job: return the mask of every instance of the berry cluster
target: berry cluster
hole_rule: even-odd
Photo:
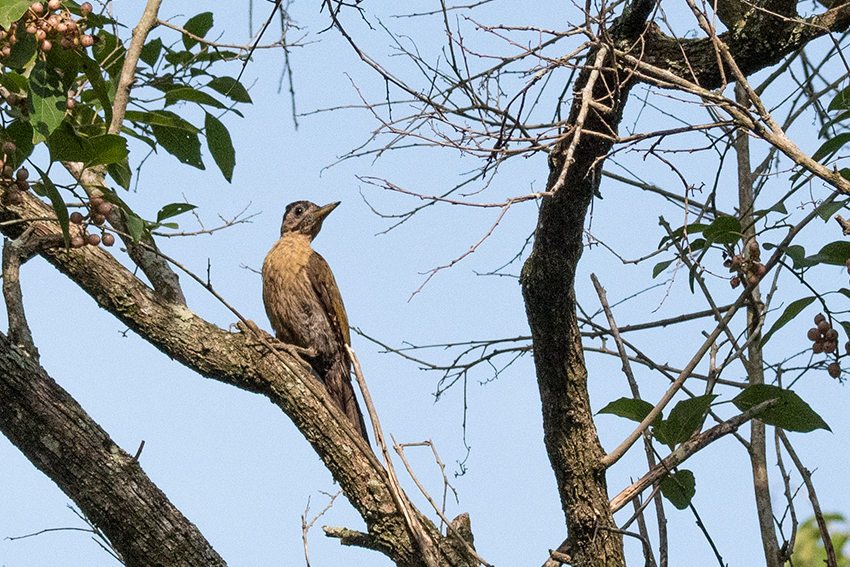
[[[93,36],[85,34],[85,20],[92,11],[92,5],[87,1],[80,6],[81,19],[76,20],[68,10],[62,8],[61,0],[49,0],[46,6],[40,2],[34,2],[29,8],[21,19],[11,24],[9,30],[0,30],[0,56],[7,57],[11,54],[11,48],[18,40],[18,27],[23,28],[27,34],[34,35],[41,51],[50,51],[57,40],[63,48],[91,47],[95,41]]]
[[[28,181],[29,173],[27,169],[22,167],[15,172],[11,164],[16,148],[15,144],[11,141],[7,141],[2,144],[2,159],[0,159],[0,185],[3,189],[3,199],[7,204],[16,205],[21,204],[23,199],[21,193],[29,190],[29,183]]]
[[[98,197],[92,197],[88,204],[90,222],[96,225],[102,225],[113,208],[112,204]],[[101,236],[94,234],[84,234],[73,236],[70,241],[71,246],[77,248],[87,245],[96,246],[102,242],[104,246],[112,246],[115,242],[115,237],[109,233],[105,233]],[[85,222],[86,218],[81,212],[75,211],[69,216],[69,220],[74,224],[82,226]]]
[[[732,257],[725,260],[724,266],[732,272],[737,272],[737,275],[731,278],[730,283],[732,288],[738,287],[743,281],[750,285],[755,285],[766,275],[767,271],[766,267],[760,263],[760,249],[759,245],[755,240],[751,240],[748,245],[749,257],[745,258],[741,255],[737,254]]]
[[[814,319],[815,327],[810,329],[807,334],[808,339],[813,341],[812,350],[814,354],[826,353],[829,354],[836,352],[837,348],[838,332],[831,325],[823,314],[819,313]],[[840,375],[841,371],[840,364],[836,361],[828,365],[827,371],[831,377],[836,378]],[[850,342],[845,347],[850,354]]]

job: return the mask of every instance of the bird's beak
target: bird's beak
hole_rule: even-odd
[[[313,214],[315,220],[320,222],[341,203],[339,202],[333,202],[322,207],[316,210]]]

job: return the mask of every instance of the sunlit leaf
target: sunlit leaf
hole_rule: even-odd
[[[0,4],[0,26],[4,29],[8,30],[12,22],[16,21],[22,17],[26,11],[32,4],[32,0],[3,0]]]
[[[698,431],[703,421],[705,413],[717,395],[704,395],[682,400],[675,405],[664,424],[665,436],[665,444],[674,445],[687,441],[694,432]]]
[[[62,122],[65,116],[67,96],[67,91],[63,88],[62,79],[56,70],[44,61],[38,60],[30,76],[29,85],[29,105],[30,121],[34,130],[33,142],[37,143],[46,139]]]

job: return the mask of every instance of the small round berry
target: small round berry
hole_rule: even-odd
[[[765,265],[761,264],[758,264],[756,269],[756,273],[757,275],[760,279],[764,277],[767,273],[767,269]]]
[[[2,143],[2,150],[5,155],[10,155],[14,154],[17,148],[14,143],[10,141],[7,141]]]
[[[4,165],[2,172],[4,177],[10,179],[11,179],[13,174],[13,170],[11,166],[7,165],[5,167]]]
[[[84,246],[85,242],[82,236],[76,235],[72,237],[71,236],[70,243],[71,247],[75,248],[79,248],[83,246]]]
[[[97,207],[103,202],[102,198],[95,196],[97,197],[92,197],[89,202],[90,209],[93,211],[96,211]]]
[[[740,284],[740,278],[736,276],[736,277],[731,278],[730,283],[730,284],[733,289],[738,287]]]
[[[729,268],[731,269],[732,265],[732,260],[730,259],[726,259],[723,264],[724,267]]]
[[[97,207],[97,212],[104,216],[108,216],[112,210],[113,206],[112,204],[106,201],[102,201]]]
[[[76,105],[75,100],[74,98],[68,98],[66,101],[66,109],[68,110],[72,110],[74,109]],[[63,40],[64,42],[64,37]]]
[[[826,320],[825,316],[821,313],[820,313],[815,316],[814,321],[815,325],[820,325],[821,322]]]
[[[50,51],[52,48],[52,42],[46,39],[41,43],[41,47],[42,51]]]
[[[99,235],[97,234],[89,234],[87,237],[87,243],[91,246],[96,246],[100,244],[101,239]]]
[[[823,352],[824,350],[824,342],[820,340],[817,341],[812,344],[812,350],[814,354],[819,354]]]
[[[48,8],[53,11],[57,10],[59,9],[61,5],[60,0],[49,0],[48,4]]]
[[[835,341],[831,341],[827,340],[824,344],[823,351],[827,353],[831,353],[835,352],[837,348],[837,344]]]
[[[102,215],[98,213],[92,215],[92,222],[96,225],[102,225],[105,221],[105,217]]]
[[[31,35],[36,33],[37,32],[37,28],[35,24],[29,24],[26,28],[26,32]]]
[[[27,180],[29,176],[29,174],[28,170],[24,167],[21,167],[16,173],[16,179],[19,180]]]
[[[20,192],[16,190],[9,190],[7,194],[8,203],[12,205],[19,205],[23,203],[23,198]]]
[[[109,233],[105,233],[102,237],[102,242],[104,246],[111,246],[113,245],[115,241],[115,237],[111,234]]]
[[[840,366],[838,362],[834,362],[829,365],[827,369],[830,376],[834,378],[838,378],[840,376],[841,370]]]
[[[36,14],[41,14],[44,10],[44,6],[40,3],[42,2],[36,2],[31,5],[30,9]]]
[[[9,46],[4,46],[1,50],[0,48],[0,53],[3,57],[7,57],[11,54],[11,50]]]
[[[77,29],[77,25],[75,21],[72,19],[68,19],[65,23],[67,30],[65,30],[69,33],[73,32]]]
[[[19,179],[15,182],[17,187],[20,191],[24,192],[28,191],[29,187],[29,183],[25,180],[24,180]]]
[[[733,267],[737,267],[741,266],[743,262],[743,258],[739,255],[734,255],[732,258],[732,265]]]
[[[85,2],[80,5],[80,11],[82,16],[85,17],[92,12],[93,8],[91,3],[87,2]]]
[[[825,336],[826,340],[831,341],[837,341],[838,337],[838,333],[837,330],[830,328],[825,334]]]
[[[47,26],[51,28],[55,31],[55,28],[58,26],[59,22],[59,17],[54,14],[48,17],[46,21]]]
[[[825,335],[830,329],[831,328],[830,324],[826,321],[820,321],[822,322],[818,323],[818,328],[821,332],[821,333]]]
[[[60,40],[60,44],[63,48],[68,49],[72,47],[73,47],[73,41],[67,37],[62,37]]]
[[[817,328],[812,328],[808,331],[807,336],[807,338],[812,341],[816,341],[821,338],[821,334],[819,329]]]
[[[81,224],[84,218],[82,214],[80,212],[76,211],[70,214],[69,218],[70,222],[76,224]]]
[[[850,341],[848,341],[845,345],[845,351],[849,356],[850,354]]]
[[[43,42],[46,38],[46,32],[42,29],[40,29],[35,32],[36,39]]]
[[[749,252],[752,254],[755,254],[759,253],[760,247],[759,249],[759,245],[756,240],[751,240],[748,245]]]
[[[93,36],[89,35],[82,35],[80,39],[80,43],[85,47],[90,47],[94,44],[94,40]]]

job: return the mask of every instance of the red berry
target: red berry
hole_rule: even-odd
[[[61,5],[60,0],[49,0],[48,4],[48,8],[53,11],[57,10],[59,9]]]
[[[80,5],[80,11],[83,17],[85,17],[92,12],[93,8],[91,3],[87,2],[85,2]]]
[[[111,246],[115,243],[115,239],[113,235],[109,233],[105,233],[102,237],[102,242],[104,246]]]
[[[99,235],[97,234],[89,234],[87,237],[87,243],[91,246],[96,246],[100,244],[101,239]]]
[[[37,31],[37,27],[33,24],[29,24],[26,28],[26,32],[31,35],[36,33]]]
[[[41,14],[44,10],[43,6],[40,2],[36,2],[31,5],[30,9],[36,14]]]
[[[838,362],[832,362],[828,367],[828,372],[831,377],[836,378],[840,377],[841,370],[840,366]]]
[[[94,44],[94,40],[93,36],[89,35],[82,35],[80,39],[80,43],[85,47],[90,47]]]

